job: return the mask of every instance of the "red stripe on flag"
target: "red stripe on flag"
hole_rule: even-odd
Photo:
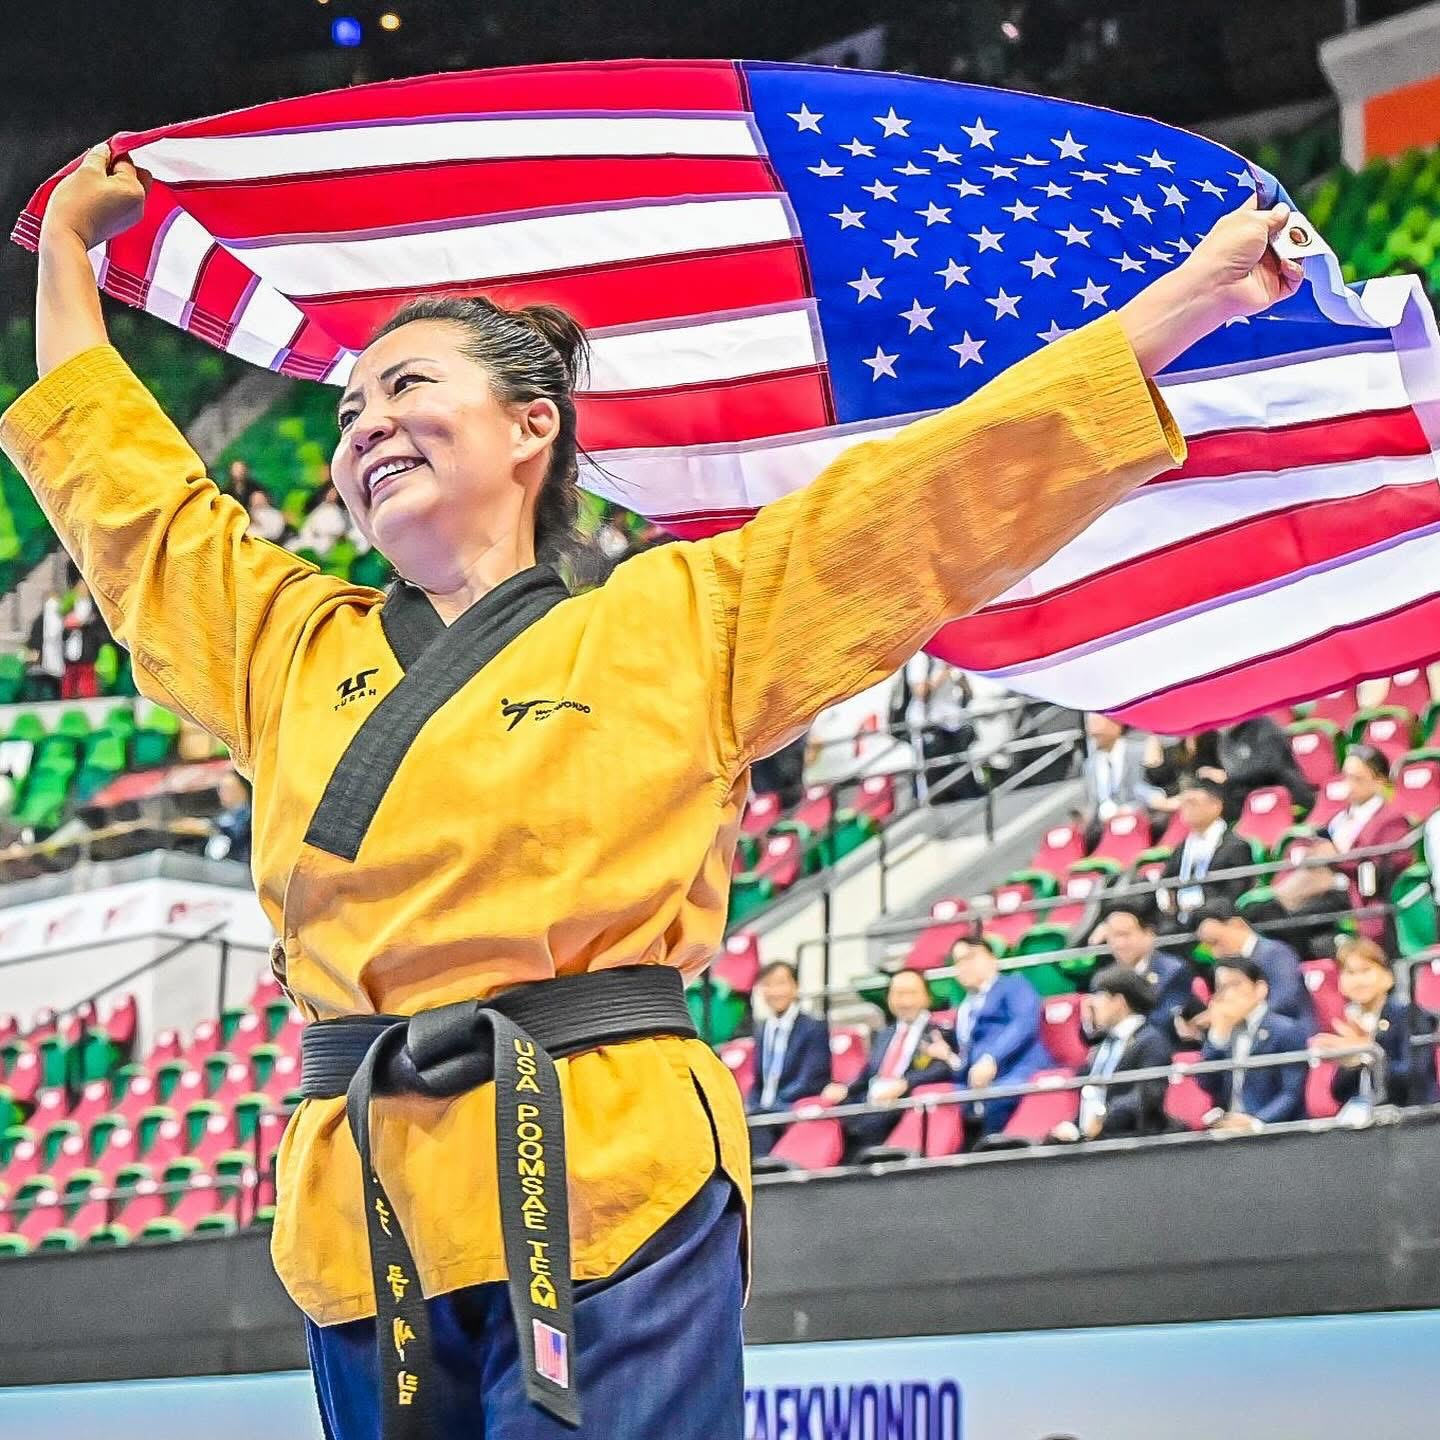
[[[363,85],[282,100],[187,123],[116,136],[116,150],[122,154],[161,136],[187,137],[250,134],[281,129],[322,128],[393,120],[486,117],[501,113],[603,111],[653,111],[741,113],[747,110],[741,78],[733,62],[697,60],[625,60],[526,66],[426,76]]]
[[[561,305],[589,328],[648,323],[708,313],[718,300],[731,310],[788,303],[810,297],[808,278],[796,242],[785,241],[741,250],[652,259],[473,283],[449,283],[427,290],[391,290],[308,299],[297,303],[342,346],[357,350],[412,294],[487,295],[508,309],[539,302]]]
[[[996,670],[1050,656],[1161,617],[1215,601],[1440,522],[1440,486],[1430,482],[1304,505],[1259,517],[1195,538],[1188,538],[1036,599],[996,605],[951,624],[942,633],[945,650],[933,652],[971,669]]]
[[[225,346],[233,332],[233,321],[240,305],[255,280],[253,273],[230,252],[216,246],[205,263],[194,296],[194,306],[188,327],[192,333],[221,348]]]
[[[191,214],[221,241],[304,235],[331,235],[343,239],[393,226],[415,227],[567,206],[603,205],[682,197],[701,200],[720,196],[776,193],[780,186],[768,162],[760,158],[664,156],[564,157],[443,162],[277,179],[191,183],[173,187]]]
[[[663,444],[704,444],[745,440],[833,423],[825,379],[821,370],[802,371],[657,391],[577,396],[579,442],[590,452]]]
[[[151,196],[136,224],[109,241],[106,247],[106,257],[109,268],[105,277],[104,289],[115,298],[131,305],[143,305],[149,288],[148,278],[152,271],[161,230],[176,212],[167,188],[158,185],[152,187]]]
[[[1440,658],[1436,638],[1440,633],[1440,597],[1431,597],[1386,615],[1316,637],[1284,651],[1181,685],[1114,711],[1117,719],[1162,734],[1185,734],[1195,729],[1195,716],[1204,717],[1205,728],[1231,724],[1286,703],[1295,703],[1368,679],[1384,677]]]

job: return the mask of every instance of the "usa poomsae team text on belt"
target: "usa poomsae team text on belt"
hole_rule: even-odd
[[[485,1002],[462,1002],[408,1016],[353,1015],[310,1024],[302,1038],[302,1093],[305,1098],[346,1097],[348,1122],[360,1155],[371,1266],[375,1289],[383,1440],[422,1440],[439,1433],[431,1411],[429,1320],[413,1255],[372,1161],[371,1102],[377,1096],[412,1094],[451,1098],[494,1080],[496,1089],[497,1175],[509,1294],[528,1398],[569,1426],[579,1423],[562,1099],[554,1060],[605,1045],[664,1035],[695,1038],[679,972],[664,966],[631,966],[518,986]]]

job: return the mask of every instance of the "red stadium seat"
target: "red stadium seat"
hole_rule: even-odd
[[[54,1123],[67,1117],[69,1107],[67,1093],[62,1089],[55,1086],[34,1092],[34,1110],[29,1122],[31,1126],[38,1134],[42,1134]]]
[[[1323,1119],[1332,1117],[1338,1113],[1341,1107],[1335,1100],[1331,1089],[1333,1078],[1338,1068],[1337,1062],[1329,1060],[1320,1060],[1310,1066],[1306,1077],[1305,1108],[1308,1118]]]
[[[997,938],[1008,948],[1013,948],[1024,935],[1038,923],[1040,916],[1038,910],[1021,908],[1034,898],[1034,890],[1028,881],[1016,881],[997,886],[992,893],[994,908],[990,914],[982,917],[982,927],[985,935]]]
[[[1356,692],[1353,688],[1333,692],[1317,699],[1306,718],[1312,720],[1328,720],[1342,730],[1348,730],[1350,722],[1359,707]]]
[[[1394,803],[1416,823],[1422,822],[1440,807],[1440,762],[1433,757],[1402,757],[1396,770]]]
[[[1094,857],[1114,859],[1122,868],[1128,869],[1143,852],[1151,847],[1149,818],[1137,812],[1127,810],[1118,812],[1105,822],[1100,839],[1093,853]]]
[[[164,1029],[156,1036],[146,1061],[153,1068],[165,1060],[181,1058],[183,1047],[178,1031],[174,1029]]]
[[[1270,853],[1293,824],[1293,804],[1289,790],[1283,786],[1268,786],[1253,790],[1246,796],[1241,814],[1234,828],[1241,837],[1259,844],[1266,853]]]
[[[1189,833],[1178,810],[1172,813],[1169,823],[1156,845],[1172,850],[1182,845]]]
[[[1166,1115],[1188,1130],[1204,1129],[1204,1116],[1214,1108],[1214,1102],[1194,1076],[1171,1073],[1168,1083],[1165,1100]],[[1173,1059],[1179,1063],[1194,1063],[1200,1060],[1200,1051],[1176,1052]]]
[[[895,777],[888,775],[871,775],[863,779],[856,793],[852,807],[857,813],[868,816],[879,824],[883,824],[894,815],[896,807]]]
[[[727,936],[722,949],[711,966],[711,975],[739,994],[749,994],[754,988],[761,965],[758,937],[753,932],[741,930]]]
[[[832,1029],[830,1039],[833,1081],[849,1085],[864,1068],[868,1051],[868,1034],[860,1027],[840,1026]]]
[[[109,1081],[97,1080],[87,1083],[83,1088],[80,1096],[70,1117],[87,1130],[97,1118],[111,1111],[112,1106]]]
[[[252,1083],[250,1066],[243,1061],[233,1060],[225,1066],[223,1076],[209,1098],[228,1108],[243,1096],[252,1092]]]
[[[240,1016],[226,1049],[238,1060],[246,1060],[257,1044],[268,1043],[269,1036],[264,1016],[248,1012]]]
[[[806,788],[802,802],[790,818],[794,822],[802,825],[816,836],[823,834],[831,825],[835,812],[835,801],[833,793],[829,787],[824,785],[813,785]]]
[[[36,1012],[29,1032],[28,1037],[33,1043],[54,1033],[57,1026],[57,1016],[55,1011],[47,1007]]]
[[[840,1121],[826,1116],[824,1104],[817,1099],[800,1101],[794,1108],[805,1117],[786,1127],[770,1152],[772,1158],[802,1169],[813,1170],[828,1168],[839,1164],[844,1152],[844,1137]]]
[[[1339,988],[1337,963],[1329,958],[1302,962],[1300,967],[1307,989],[1310,994],[1315,1014],[1315,1028],[1317,1032],[1331,1033],[1333,1022],[1343,1015],[1346,1002]]]
[[[150,1221],[162,1217],[167,1209],[166,1197],[160,1192],[159,1186],[154,1179],[138,1179],[128,1197],[120,1200],[117,1207],[115,1223],[123,1226],[130,1234],[135,1235]]]
[[[269,1004],[280,1002],[289,1003],[284,988],[272,974],[264,974],[258,980],[249,1002],[249,1010],[258,1015],[263,1014]]]
[[[59,1196],[54,1190],[43,1190],[36,1194],[27,1213],[20,1214],[18,1206],[13,1231],[25,1238],[33,1249],[48,1231],[63,1227],[65,1220],[63,1207],[59,1204]]]
[[[742,1095],[748,1096],[754,1081],[755,1067],[755,1042],[752,1038],[746,1037],[727,1042],[719,1047],[720,1058],[730,1071]]]
[[[197,1024],[183,1057],[188,1065],[196,1070],[202,1068],[205,1060],[208,1056],[222,1048],[220,1021],[213,1019],[206,1019]]]
[[[1058,1124],[1068,1121],[1074,1122],[1079,1110],[1079,1091],[1074,1089],[1042,1088],[1023,1096],[1005,1126],[1003,1133],[1007,1136],[1038,1141],[1046,1139]],[[1042,1087],[1071,1078],[1073,1070],[1056,1068],[1038,1071],[1032,1077],[1032,1082]]]
[[[1440,1014],[1440,959],[1433,959],[1423,964],[1416,964],[1411,970],[1411,981],[1415,1003],[1425,1010]]]
[[[1082,1035],[1082,1003],[1080,994],[1048,996],[1043,1002],[1040,1036],[1052,1057],[1061,1064],[1077,1070],[1088,1057],[1088,1047]]]
[[[1306,822],[1313,830],[1322,831],[1336,815],[1347,806],[1349,795],[1348,781],[1341,775],[1337,774],[1326,781],[1320,789]]]
[[[290,1054],[282,1054],[277,1058],[273,1069],[263,1085],[257,1087],[258,1091],[277,1101],[282,1101],[287,1094],[298,1087],[300,1083],[300,1063],[296,1055]]]
[[[74,1171],[90,1166],[89,1148],[85,1137],[79,1134],[70,1134],[61,1142],[57,1152],[47,1165],[47,1171],[56,1182],[62,1185]]]
[[[227,1112],[204,1113],[198,1105],[186,1114],[186,1125],[190,1140],[189,1155],[207,1167],[213,1165],[221,1154],[237,1148],[238,1140],[234,1116]],[[200,1132],[197,1140],[195,1133],[198,1127]]]
[[[284,1133],[287,1122],[285,1117],[276,1112],[266,1112],[260,1116],[257,1126],[257,1148],[258,1164],[261,1171],[265,1172],[270,1169]]]
[[[6,1082],[13,1100],[22,1106],[29,1104],[37,1093],[42,1075],[42,1070],[38,1056],[32,1051],[27,1049],[18,1056]]]
[[[765,841],[761,856],[754,868],[754,872],[757,877],[770,879],[777,891],[793,885],[803,872],[804,848],[799,836],[793,832],[771,836]]]
[[[0,1045],[20,1034],[20,1027],[18,1019],[13,1015],[0,1015]]]
[[[1291,730],[1289,738],[1292,754],[1304,778],[1317,788],[1340,768],[1335,735],[1329,728],[1309,728],[1307,722],[1301,722]]]
[[[931,923],[916,937],[904,962],[904,968],[921,971],[945,967],[949,964],[950,953],[955,943],[973,932],[973,919],[969,914],[968,902],[962,899],[945,898],[934,902],[931,908]]]
[[[184,1127],[178,1119],[171,1118],[161,1121],[156,1128],[147,1148],[142,1151],[141,1159],[158,1173],[171,1161],[185,1153],[185,1136]]]
[[[198,1173],[191,1176],[185,1189],[171,1207],[170,1216],[188,1231],[192,1230],[199,1221],[215,1213],[222,1208],[222,1196],[212,1176],[204,1173]]]
[[[134,1131],[126,1127],[119,1127],[110,1131],[95,1163],[108,1183],[113,1185],[118,1172],[124,1167],[138,1162],[138,1139]]]
[[[1045,871],[1059,878],[1067,872],[1071,864],[1084,857],[1084,841],[1080,830],[1071,824],[1053,827],[1044,834],[1030,862],[1030,868]]]
[[[741,824],[741,833],[746,836],[758,837],[766,833],[780,817],[782,812],[779,796],[771,791],[752,796],[743,814]]]
[[[1281,853],[1277,856],[1287,867],[1294,868],[1307,855],[1317,842],[1319,836],[1309,833],[1292,833],[1290,838],[1282,843]]]
[[[964,1138],[962,1104],[938,1104],[924,1113],[919,1109],[907,1110],[885,1141],[886,1146],[931,1158],[953,1155],[962,1151]],[[911,1093],[915,1097],[953,1095],[957,1089],[952,1083],[917,1085]]]
[[[1388,688],[1380,703],[1385,705],[1402,707],[1417,717],[1424,716],[1433,699],[1427,674],[1423,669],[1411,669],[1391,677]]]
[[[1387,714],[1374,716],[1366,722],[1359,737],[1361,742],[1380,751],[1392,767],[1411,748],[1413,723],[1409,716]]]
[[[21,1140],[15,1146],[3,1171],[3,1179],[9,1187],[12,1195],[24,1182],[40,1172],[41,1154],[39,1144],[32,1140]]]
[[[121,1115],[129,1127],[134,1128],[145,1110],[158,1103],[158,1096],[155,1081],[149,1074],[132,1074],[113,1109]]]
[[[1106,883],[1106,876],[1102,871],[1078,870],[1065,877],[1062,888],[1064,901],[1048,913],[1046,923],[1053,926],[1073,927],[1083,919],[1089,905]]]
[[[298,1011],[291,1009],[281,1030],[273,1036],[273,1042],[285,1052],[298,1058],[300,1054],[301,1044],[301,1036],[305,1027],[305,1022]]]
[[[122,1056],[129,1056],[133,1048],[138,1022],[138,1008],[136,998],[133,994],[125,994],[111,1007],[105,1019],[103,1027],[110,1039]]]
[[[180,1075],[174,1088],[164,1101],[178,1111],[183,1111],[195,1102],[208,1097],[208,1086],[206,1077],[202,1070],[187,1067]]]

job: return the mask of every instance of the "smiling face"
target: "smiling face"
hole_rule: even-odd
[[[1350,805],[1358,806],[1368,802],[1381,792],[1383,782],[1372,766],[1357,756],[1348,756],[1343,767],[1343,773],[1347,782]]]
[[[360,531],[405,577],[431,592],[459,587],[476,558],[522,534],[533,564],[533,508],[560,417],[548,398],[508,407],[498,399],[488,371],[465,351],[467,336],[461,325],[445,320],[418,320],[382,336],[358,358],[338,410],[339,441],[331,467],[333,482]]]

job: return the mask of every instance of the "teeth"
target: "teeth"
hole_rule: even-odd
[[[416,462],[409,460],[398,460],[394,462],[389,462],[377,468],[370,476],[369,485],[372,489],[383,480],[394,474],[400,473],[413,467]]]

